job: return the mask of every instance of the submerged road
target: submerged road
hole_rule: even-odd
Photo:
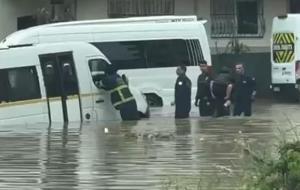
[[[248,142],[256,150],[266,150],[276,144],[278,139],[287,132],[291,134],[296,133],[300,123],[300,104],[293,104],[274,103],[261,101],[256,103],[254,108],[255,112],[254,116],[250,118],[198,118],[197,107],[192,110],[191,118],[187,120],[173,120],[173,107],[165,108],[153,108],[151,118],[136,122],[129,122],[85,123],[81,125],[77,123],[72,123],[67,126],[56,124],[49,126],[44,124],[12,126],[0,126],[0,189],[43,189],[47,190],[96,189],[101,189],[105,190],[114,189],[142,190],[169,189],[175,184],[183,186],[187,184],[192,185],[201,179],[201,188],[206,189],[232,189],[240,184],[235,175],[240,173],[244,158],[238,145],[241,142]]]

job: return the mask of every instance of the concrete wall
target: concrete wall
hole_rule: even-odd
[[[194,7],[195,1],[198,1],[196,0],[175,0],[175,14],[180,15],[193,15],[194,13]]]
[[[81,20],[96,19],[107,18],[107,0],[78,0],[77,3],[77,20]]]
[[[49,0],[0,0],[0,39],[17,29],[17,17],[36,13],[37,8],[48,6],[49,11]],[[216,52],[216,45],[217,45],[219,53],[223,53],[226,46],[229,40],[220,38],[210,38],[210,0],[175,0],[175,15],[191,15],[196,14],[200,18],[208,20],[206,27],[212,52],[214,55]],[[272,20],[274,16],[285,14],[287,12],[288,6],[287,0],[264,0],[264,15],[266,27],[265,35],[261,38],[245,38],[239,41],[250,47],[251,52],[269,52],[269,44],[271,32]],[[107,0],[77,0],[76,19],[79,20],[96,19],[107,18]],[[70,2],[75,1],[73,0],[69,0]]]
[[[287,1],[281,0],[264,0],[264,15],[266,28],[264,38],[245,38],[240,40],[240,42],[245,44],[251,48],[251,52],[269,52],[269,45],[271,30],[273,16],[274,17],[278,15],[286,14],[288,5]],[[208,20],[208,22],[206,25],[207,33],[210,34],[210,0],[175,0],[175,15],[191,15],[196,14],[200,18]],[[92,19],[107,18],[107,0],[78,0],[78,4],[77,19],[79,20]],[[218,52],[223,52],[229,40],[220,38],[210,38],[209,34],[209,41],[211,48],[213,54],[216,53],[216,44],[218,48]]]
[[[269,50],[269,46],[271,34],[272,21],[273,17],[280,15],[286,14],[288,9],[287,6],[288,6],[287,1],[279,0],[264,0],[264,13],[265,25],[266,29],[263,38],[242,38],[241,37],[240,42],[245,44],[250,47],[251,52],[268,52]],[[198,0],[197,16],[208,20],[206,27],[208,34],[210,34],[210,26],[211,28],[210,21],[210,0]],[[224,52],[224,49],[229,41],[228,39],[216,38],[210,38],[210,35],[209,37],[209,41],[211,48],[213,54],[216,53],[216,44],[219,49],[218,50],[219,54],[220,52]]]
[[[6,36],[11,33],[17,30],[17,18],[22,16],[26,16],[34,14],[40,6],[44,3],[43,0],[38,0],[40,1],[34,0],[0,0],[0,38],[1,40]]]

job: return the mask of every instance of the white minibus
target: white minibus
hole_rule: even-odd
[[[114,19],[93,20],[65,22],[43,25],[22,30],[14,33],[3,39],[1,43],[7,46],[13,46],[44,43],[48,43],[68,41],[84,41],[92,44],[103,52],[111,62],[115,65],[129,78],[130,84],[145,94],[150,105],[155,105],[159,106],[166,105],[170,105],[174,98],[174,88],[176,77],[176,66],[183,64],[187,66],[187,74],[192,82],[192,96],[195,96],[197,84],[197,78],[200,73],[199,64],[205,60],[211,66],[211,56],[206,32],[204,26],[205,21],[198,21],[196,16],[154,16],[152,17],[145,17]]]
[[[300,34],[300,14],[287,14],[287,15],[275,17],[273,20],[272,30],[271,47],[271,79],[272,83],[271,87],[276,96],[282,97],[286,97],[293,100],[299,100],[300,84],[300,40],[299,42]]]
[[[66,43],[57,43],[39,44],[10,47],[0,46],[0,125],[20,124],[46,122],[71,122],[75,121],[84,122],[104,120],[116,120],[120,119],[119,112],[114,109],[110,101],[109,94],[102,89],[98,88],[96,84],[103,73],[103,69],[109,62],[107,58],[94,46],[85,42],[68,42]],[[134,95],[141,103],[144,99],[144,107],[139,107],[139,111],[145,114],[148,110],[146,101],[142,94],[137,94],[138,91],[134,90]]]

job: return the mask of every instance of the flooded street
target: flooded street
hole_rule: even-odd
[[[151,190],[158,189],[164,189],[166,184],[171,180],[179,180],[183,183],[199,176],[210,176],[212,181],[203,182],[209,184],[220,175],[220,182],[222,187],[215,187],[215,189],[231,189],[239,184],[230,176],[240,172],[242,158],[237,143],[240,138],[246,139],[254,147],[261,150],[270,147],[283,132],[292,128],[296,129],[300,123],[299,111],[300,105],[265,102],[258,102],[255,106],[255,115],[250,118],[199,118],[195,107],[189,120],[173,120],[173,108],[153,108],[151,118],[139,121],[137,123],[129,122],[87,123],[83,124],[73,123],[65,127],[60,124],[54,124],[50,126],[43,124],[39,124],[32,126],[1,126],[0,131],[0,189],[64,189],[119,189],[138,190],[147,189]]]

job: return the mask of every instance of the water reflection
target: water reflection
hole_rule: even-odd
[[[78,186],[78,182],[79,182],[77,173],[79,165],[78,160],[78,154],[80,146],[80,134],[78,129],[69,129],[67,125],[63,125],[61,130],[57,130],[55,127],[49,126],[47,135],[47,139],[45,142],[45,147],[42,148],[43,154],[43,158],[41,161],[41,189],[47,189],[51,188],[54,189],[74,189]]]
[[[178,119],[176,120],[175,121],[175,129],[176,133],[175,144],[175,154],[174,158],[176,161],[176,165],[180,166],[179,167],[175,169],[177,170],[176,173],[178,175],[187,176],[185,175],[190,175],[195,172],[198,173],[197,169],[193,172],[191,172],[190,167],[194,165],[193,153],[193,149],[194,145],[191,135],[191,121],[188,119]]]
[[[187,119],[176,119],[175,121],[176,131],[176,135],[180,136],[183,135],[190,135],[191,133],[191,120]]]
[[[155,118],[133,122],[86,123],[82,125],[75,123],[63,126],[59,124],[54,124],[49,127],[45,125],[23,126],[11,126],[7,128],[2,128],[0,132],[1,153],[0,158],[0,187],[7,189],[21,189],[25,186],[32,189],[134,189],[159,189],[163,179],[169,176],[184,176],[211,175],[215,176],[216,173],[222,173],[217,166],[231,167],[232,161],[238,162],[240,158],[240,153],[236,148],[235,140],[241,136],[253,143],[262,142],[266,145],[272,142],[274,122],[266,119],[229,119],[206,119],[198,118],[175,120],[171,118]],[[229,181],[225,179],[226,183],[225,187],[231,187]]]

